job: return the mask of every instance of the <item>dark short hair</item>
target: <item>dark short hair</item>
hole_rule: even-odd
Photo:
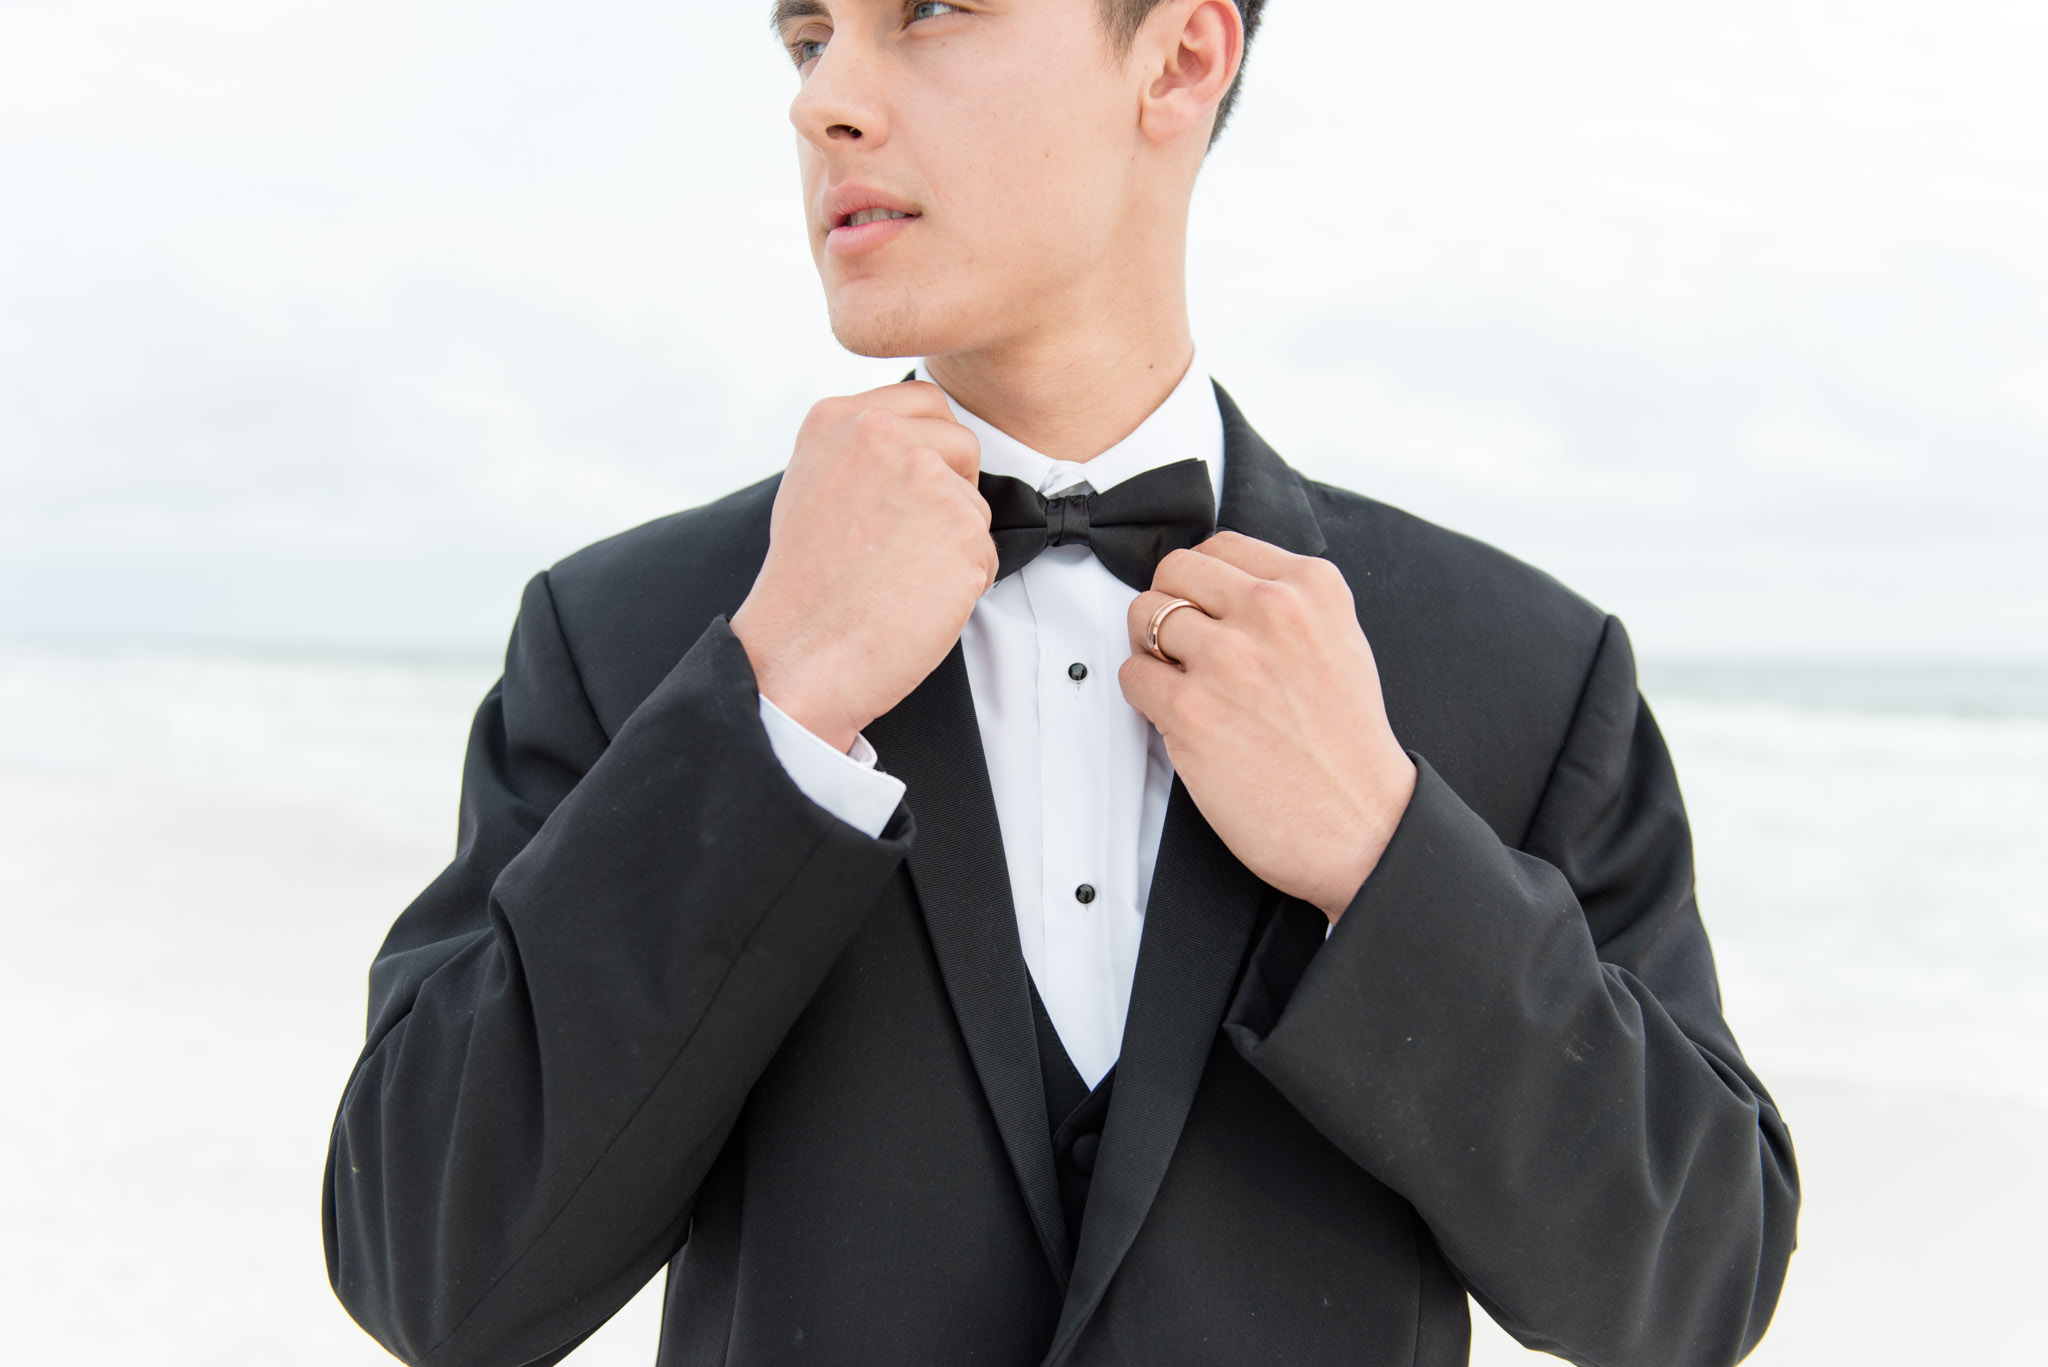
[[[1120,57],[1127,56],[1144,21],[1163,0],[1099,0],[1115,53]],[[1265,0],[1234,0],[1243,21],[1246,61],[1252,40],[1260,24]],[[1219,106],[1210,144],[1220,135],[1235,104],[1243,76],[1243,63]]]

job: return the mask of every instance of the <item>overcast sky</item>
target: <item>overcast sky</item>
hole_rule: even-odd
[[[2034,0],[1374,4],[1273,0],[1240,107],[1199,188],[1191,280],[1202,360],[1296,466],[1498,542],[1624,615],[1645,654],[2048,656],[2048,102],[2048,7]],[[476,650],[501,642],[526,575],[590,540],[774,471],[809,401],[895,379],[904,366],[846,356],[830,339],[802,230],[786,104],[795,84],[754,0],[524,0],[7,0],[0,33],[0,635]]]

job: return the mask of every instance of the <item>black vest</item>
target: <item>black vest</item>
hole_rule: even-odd
[[[1091,1092],[1061,1042],[1034,983],[1029,987],[1055,1165],[1065,1217],[1070,1254],[1078,1251],[1079,1236],[1103,1126],[1107,1116],[1115,1075],[1114,1065]]]

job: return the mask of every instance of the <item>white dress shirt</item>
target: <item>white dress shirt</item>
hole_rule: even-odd
[[[1085,545],[1054,546],[983,594],[963,631],[961,643],[1003,842],[1023,958],[1076,1071],[1093,1088],[1120,1054],[1148,896],[1173,775],[1161,736],[1122,698],[1116,670],[1129,652],[1126,614],[1136,592],[1105,570]],[[1205,460],[1220,507],[1224,432],[1211,384],[1197,361],[1159,407],[1130,436],[1086,463],[1052,461],[953,403],[953,413],[980,438],[982,471],[1017,478],[1049,497],[1084,484],[1098,493],[1148,470],[1192,457]],[[864,738],[843,756],[763,698],[760,712],[775,752],[794,781],[814,801],[871,836],[879,834],[904,791],[901,782],[881,771]]]

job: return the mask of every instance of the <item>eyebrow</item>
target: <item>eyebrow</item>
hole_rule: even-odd
[[[795,20],[811,18],[829,18],[829,12],[823,0],[775,0],[770,17],[771,27],[779,31],[786,25]]]

